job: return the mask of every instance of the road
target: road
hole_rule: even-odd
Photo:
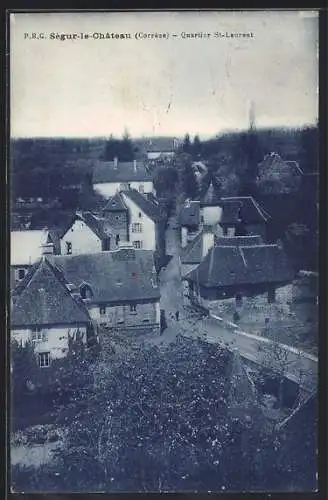
[[[173,341],[178,333],[195,338],[200,336],[210,342],[222,343],[231,348],[237,348],[241,356],[260,365],[264,365],[269,357],[270,364],[274,364],[277,372],[281,373],[283,365],[285,376],[294,382],[298,383],[308,392],[312,392],[317,387],[317,362],[314,358],[306,356],[296,350],[282,349],[272,349],[272,345],[268,339],[245,334],[232,326],[211,317],[202,318],[198,312],[183,304],[183,289],[179,261],[179,238],[176,230],[169,228],[167,233],[167,247],[173,256],[166,268],[160,275],[161,297],[161,308],[165,310],[168,327],[164,332],[162,336],[153,341],[156,343]],[[179,309],[179,321],[176,320],[174,314]]]

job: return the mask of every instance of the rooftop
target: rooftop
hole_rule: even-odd
[[[120,183],[136,181],[153,181],[152,174],[147,169],[143,161],[131,162],[118,162],[116,167],[114,161],[104,162],[106,161],[99,161],[94,165],[93,176],[93,184],[102,183],[108,183],[112,182],[115,183],[119,182]]]
[[[103,209],[104,213],[106,211],[117,211],[128,210],[128,209],[120,192],[118,192],[108,200],[104,208]]]
[[[72,226],[76,220],[82,221],[102,240],[106,238],[112,234],[112,230],[107,219],[99,217],[94,214],[90,212],[84,211],[86,212],[78,212],[74,215],[66,226],[62,231],[59,237],[63,237]]]
[[[119,303],[123,301],[154,300],[158,300],[160,296],[159,288],[153,286],[153,275],[154,267],[153,252],[149,250],[137,250],[133,248],[122,248],[115,251],[76,255],[62,256],[53,256],[49,257],[52,263],[56,265],[64,275],[68,282],[74,284],[79,287],[84,283],[88,284],[91,288],[93,293],[93,301],[97,303],[106,302]]]
[[[89,314],[82,301],[73,298],[67,286],[68,284],[63,274],[57,269],[45,258],[38,260],[30,270],[23,281],[13,292],[14,302],[12,307],[11,322],[13,326],[53,325],[64,324],[89,323],[90,319]]]
[[[121,196],[123,197],[123,201],[125,196],[135,203],[145,214],[155,222],[159,222],[162,218],[161,210],[158,204],[154,201],[144,195],[140,194],[136,189],[130,189],[125,191],[121,192]]]
[[[180,212],[180,222],[181,226],[198,226],[200,222],[200,202],[198,201],[190,201],[189,204],[183,206]]]
[[[212,287],[231,286],[237,284],[252,285],[250,284],[283,283],[292,281],[294,274],[291,266],[283,250],[277,245],[262,245],[242,246],[216,246],[209,250],[207,255],[197,268],[191,271],[186,277],[191,281],[197,282],[206,287]]]
[[[234,224],[238,223],[241,219],[244,223],[249,224],[254,224],[262,222],[266,222],[271,218],[259,205],[254,199],[253,197],[224,197],[220,199],[223,211],[222,214],[221,223],[228,224]]]

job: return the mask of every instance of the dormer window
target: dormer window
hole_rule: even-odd
[[[72,253],[72,242],[68,241],[66,241],[66,253],[67,255],[71,255]]]
[[[17,279],[21,281],[22,280],[24,279],[26,273],[25,269],[18,269],[17,274]]]
[[[87,284],[82,284],[80,287],[80,294],[83,300],[84,299],[91,299],[93,296],[93,294],[91,286]]]

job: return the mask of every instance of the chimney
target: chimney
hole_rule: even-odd
[[[135,173],[137,170],[137,162],[135,158],[133,161],[133,169]]]
[[[116,157],[118,156],[114,157],[113,162],[114,164],[114,168],[117,169],[118,167],[118,157]]]

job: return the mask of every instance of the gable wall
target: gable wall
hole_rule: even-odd
[[[72,242],[72,255],[75,255],[85,253],[94,253],[102,251],[102,242],[88,226],[82,221],[76,220],[72,226],[60,240],[61,254],[66,255],[67,254],[66,247],[66,242]]]
[[[107,183],[97,183],[93,185],[94,190],[108,200],[112,196],[114,196],[117,191],[120,190],[121,182],[109,182]],[[130,181],[128,183],[132,189],[139,190],[140,185],[143,185],[145,193],[154,193],[153,182],[151,181]]]
[[[141,240],[143,242],[142,247],[143,249],[155,251],[156,247],[156,237],[155,222],[151,219],[127,196],[122,193],[125,202],[129,210],[129,239],[132,243],[137,240]],[[135,223],[142,223],[142,232],[140,233],[132,232],[132,225]],[[139,217],[139,213],[141,213],[141,217]]]

